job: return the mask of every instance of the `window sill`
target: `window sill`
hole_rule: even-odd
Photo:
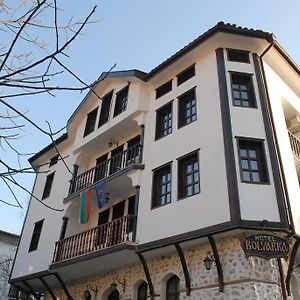
[[[158,208],[163,207],[167,205],[172,203],[172,201],[171,201],[168,203],[163,204],[153,207],[151,207],[151,210],[154,210]]]
[[[190,198],[196,195],[201,193],[201,191],[198,192],[188,196],[184,196],[178,197],[177,201],[180,201],[185,199]]]

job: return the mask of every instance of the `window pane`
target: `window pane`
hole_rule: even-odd
[[[258,166],[257,161],[252,161],[250,162],[251,166],[251,169],[254,170],[258,170]]]
[[[252,158],[256,158],[256,151],[254,150],[249,150],[249,156]]]
[[[252,172],[252,178],[254,182],[260,182],[260,180],[259,173],[257,172]]]
[[[194,184],[194,193],[199,193],[200,191],[198,182],[197,184]]]
[[[192,186],[188,186],[187,189],[187,195],[189,196],[193,194]]]
[[[249,169],[248,161],[247,160],[242,160],[241,162],[243,170],[244,169]]]
[[[241,157],[247,157],[247,151],[244,149],[240,149],[240,153]]]
[[[245,171],[243,171],[243,180],[246,181],[250,181],[250,173]]]

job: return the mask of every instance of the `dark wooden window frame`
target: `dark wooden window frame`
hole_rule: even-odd
[[[49,167],[53,166],[54,165],[58,162],[59,158],[59,155],[58,154],[54,156],[50,159]]]
[[[227,48],[227,57],[228,61],[230,61],[242,63],[250,63],[250,51],[244,50],[239,49]],[[233,56],[238,55],[241,54],[245,56],[243,57],[235,57]]]
[[[195,64],[193,64],[181,72],[177,75],[176,74],[177,80],[177,86],[179,86],[190,79],[196,75]]]
[[[96,122],[97,118],[98,110],[99,107],[96,107],[96,108],[89,112],[87,115],[86,123],[83,137],[87,136],[88,135],[94,131],[95,129]]]
[[[148,299],[147,295],[148,289],[148,285],[146,281],[144,281],[140,283],[137,289],[137,300],[146,300]]]
[[[174,275],[168,279],[166,283],[166,292],[165,299],[168,300],[179,300],[180,296],[180,278],[176,275]],[[176,283],[176,287],[175,285]],[[175,286],[172,286],[173,285]]]
[[[51,191],[53,184],[55,172],[50,173],[52,174],[47,175],[44,188],[42,196],[42,200],[50,196]]]
[[[171,91],[172,91],[172,79],[169,80],[155,89],[156,95],[156,99],[160,98],[165,95]]]
[[[257,108],[257,104],[254,87],[253,80],[253,75],[255,75],[250,73],[230,72],[231,92],[232,98],[232,102],[233,106],[243,108],[252,108],[256,109]],[[243,80],[247,81],[246,85],[248,89],[247,92],[248,97],[248,101],[245,100],[243,101],[241,93],[243,92],[240,87],[241,86],[241,81]],[[250,104],[247,106],[242,105],[242,102],[240,105],[235,103],[235,101],[246,102]],[[235,100],[234,91],[238,92],[240,94],[240,98],[237,99],[239,100]],[[240,81],[240,83],[238,83],[234,82],[234,77],[238,78]],[[239,88],[234,90],[233,86],[234,84],[239,86]]]
[[[156,110],[156,117],[155,136],[155,140],[157,140],[171,134],[172,133],[173,121],[173,100],[172,100]],[[167,120],[165,120],[165,118],[166,114],[162,114],[170,107],[170,111],[168,113]],[[162,128],[166,121],[167,123],[167,128]],[[171,119],[171,126],[169,126],[169,122]],[[164,135],[164,131],[167,131],[166,135],[165,133]]]
[[[200,193],[201,192],[200,177],[200,167],[199,150],[201,149],[197,149],[185,155],[178,158],[177,159],[178,171],[177,175],[178,175],[177,181],[178,179],[178,200],[182,200],[193,196]],[[186,173],[184,171],[184,165],[193,160],[195,156],[196,157],[198,165],[198,170],[194,169],[194,165],[192,168],[192,172]],[[192,186],[193,193],[190,195],[184,192],[187,186]],[[191,175],[192,177],[192,183],[190,184],[186,184],[184,179]],[[198,172],[198,181],[194,181],[194,174]],[[196,192],[195,193],[194,186],[196,184],[198,184],[198,191]]]
[[[195,86],[184,93],[177,97],[178,99],[178,129],[190,124],[196,121],[197,119],[197,101],[196,90],[196,86]],[[190,93],[194,92],[194,98],[195,104],[193,105],[190,104],[190,106],[188,109],[190,112],[190,116],[186,118],[185,111],[187,111],[187,109],[185,107],[185,103],[188,102],[192,102],[192,101],[187,99]],[[195,107],[195,113],[192,113],[192,107]],[[194,115],[195,116],[194,120],[192,120],[192,116]],[[188,120],[190,117],[191,121],[187,122],[187,118]]]
[[[153,174],[152,179],[152,190],[151,205],[151,209],[155,209],[169,204],[172,202],[172,161],[171,161],[152,170]],[[166,182],[162,184],[160,179],[163,175],[167,174],[167,169],[169,169],[170,179],[166,181]],[[170,201],[165,203],[161,204],[160,197],[163,195],[167,197],[168,193],[170,196]],[[160,189],[163,184],[166,188],[166,192],[162,194],[160,193]],[[170,190],[169,192],[167,188],[168,184],[170,184]]]
[[[242,137],[236,137],[239,162],[240,174],[241,182],[249,184],[258,184],[269,185],[270,183],[269,175],[266,156],[266,151],[263,139],[259,139]],[[247,151],[247,156],[241,156],[240,149],[241,151],[241,144],[246,145]],[[250,181],[243,179],[243,171],[249,172],[250,176]],[[256,152],[256,157],[250,157],[249,150],[250,148],[254,148]],[[260,177],[260,181],[253,181],[253,173],[258,173]],[[242,160],[248,162],[248,168],[242,167]],[[251,162],[255,161],[257,164],[257,170],[251,166]]]
[[[32,235],[30,244],[28,253],[29,252],[32,252],[36,250],[37,250],[40,238],[43,225],[45,219],[43,219],[36,222],[35,222]]]
[[[113,96],[113,90],[112,90],[106,94],[102,97],[102,102],[99,119],[98,126],[98,128],[108,122],[111,109],[111,105]]]
[[[122,113],[122,112],[126,111],[128,102],[129,88],[129,84],[126,85],[126,86],[121,89],[116,93],[115,104],[113,117],[115,117]],[[126,91],[127,91],[126,100],[127,101],[124,101],[125,97],[121,98],[120,95]]]

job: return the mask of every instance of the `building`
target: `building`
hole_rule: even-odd
[[[8,282],[11,269],[15,254],[16,249],[19,241],[19,235],[0,230],[0,300],[5,300],[9,299],[8,296],[10,286]]]
[[[33,194],[58,211],[51,210],[32,199],[29,206],[11,278],[11,284],[32,294],[45,293],[45,299],[166,299],[299,299],[299,276],[297,272],[300,222],[300,192],[299,188],[300,156],[300,70],[271,33],[239,27],[220,22],[148,73],[134,70],[103,73],[79,106],[67,122],[67,133],[35,155],[29,160],[37,172]]]

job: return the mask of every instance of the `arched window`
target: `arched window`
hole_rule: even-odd
[[[119,292],[116,290],[115,290],[111,292],[107,299],[108,300],[119,300],[120,299],[119,296]]]
[[[166,300],[179,300],[180,295],[179,288],[180,279],[175,275],[174,274],[166,283]]]
[[[146,300],[147,298],[147,292],[148,286],[146,282],[145,281],[139,285],[137,295],[137,300]]]

